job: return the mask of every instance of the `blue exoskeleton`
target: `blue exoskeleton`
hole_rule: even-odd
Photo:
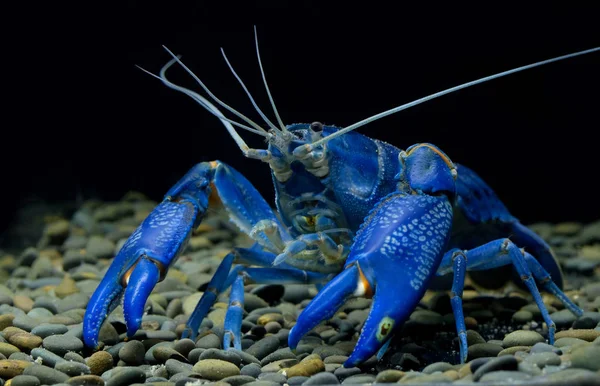
[[[456,90],[539,65],[599,50],[595,48],[511,70],[446,90],[387,111],[343,129],[318,123],[285,126],[274,108],[278,125],[273,124],[250,99],[269,127],[268,131],[220,101],[176,56],[156,76],[168,86],[186,94],[220,119],[245,155],[269,164],[276,196],[275,203],[278,215],[246,178],[224,162],[216,161],[197,164],[168,191],[164,199],[149,215],[125,243],[90,300],[84,319],[84,342],[91,347],[97,347],[100,326],[122,297],[128,336],[132,336],[140,327],[147,297],[185,247],[192,230],[199,225],[207,209],[211,192],[216,191],[233,222],[257,243],[251,248],[236,248],[224,258],[187,323],[183,337],[195,338],[200,325],[220,293],[230,288],[230,302],[225,321],[223,346],[240,348],[245,283],[316,283],[324,286],[299,316],[289,335],[289,346],[294,349],[303,336],[322,321],[332,317],[339,307],[352,296],[374,296],[374,301],[355,348],[344,365],[350,367],[359,364],[378,352],[382,353],[394,332],[410,315],[435,277],[452,273],[451,302],[459,338],[461,363],[467,359],[466,330],[462,308],[462,294],[466,270],[482,270],[511,265],[533,297],[548,327],[549,342],[553,343],[555,327],[542,300],[537,285],[554,295],[574,314],[583,313],[562,291],[562,273],[547,244],[512,216],[491,189],[470,169],[452,162],[446,154],[432,143],[416,144],[403,151],[389,144],[351,131],[364,124]],[[171,83],[166,77],[166,70],[177,61],[190,73],[214,101],[250,125],[244,125],[225,117],[217,107],[195,92]],[[250,149],[234,129],[234,125],[265,137],[268,143],[267,149]],[[233,73],[247,92],[246,88],[230,66]]]

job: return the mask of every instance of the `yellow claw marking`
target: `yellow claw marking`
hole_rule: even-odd
[[[376,337],[379,342],[383,342],[391,331],[393,327],[395,322],[392,318],[386,316],[380,321],[377,332]]]
[[[437,154],[438,154],[451,170],[455,170],[455,167],[451,160],[442,152],[438,149],[428,144],[420,144],[409,150],[408,154],[407,152],[407,156],[409,155],[415,150],[421,147],[426,147],[428,148]]]
[[[209,206],[216,208],[222,205],[222,202],[218,194],[217,189],[214,183],[215,182],[211,180],[210,185]],[[219,163],[220,162],[214,161],[210,161],[209,164],[212,169],[216,169],[218,167]]]
[[[150,261],[156,265],[160,273],[160,277],[159,281],[162,281],[166,275],[167,271],[167,267],[160,262],[154,259],[149,258],[145,255],[141,255],[138,259],[121,277],[121,284],[123,287],[127,287],[131,275],[133,271],[137,265],[140,260],[144,258]]]
[[[372,288],[366,277],[362,271],[362,269],[358,265],[357,263],[357,267],[359,272],[359,279],[362,284],[364,289],[365,289],[365,293],[364,296],[368,298],[372,297],[374,293]]]

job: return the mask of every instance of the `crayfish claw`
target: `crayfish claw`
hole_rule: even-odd
[[[127,335],[130,337],[134,335],[141,325],[145,305],[148,298],[154,287],[158,282],[160,278],[160,271],[156,264],[144,255],[135,266],[130,275],[128,283],[124,293],[123,308],[125,320],[127,328]]]
[[[87,346],[96,349],[100,347],[98,340],[100,329],[105,319],[114,309],[118,305],[118,301],[123,292],[123,288],[119,283],[115,281],[107,274],[90,299],[88,303],[88,308],[84,316],[83,340]]]
[[[359,269],[356,265],[352,265],[339,274],[332,280],[326,284],[312,300],[303,311],[298,318],[296,323],[289,333],[288,342],[290,349],[294,350],[297,346],[302,337],[322,321],[326,319],[330,319],[344,303],[348,299],[352,296],[356,289],[359,281]]]

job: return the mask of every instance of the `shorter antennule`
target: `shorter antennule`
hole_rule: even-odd
[[[263,119],[275,132],[279,131],[275,125],[270,121],[258,106],[247,88],[239,76],[238,76],[233,67],[230,63],[227,57],[223,48],[221,48],[221,52],[223,57],[227,64],[230,70],[238,81],[246,93],[256,110]]]
[[[254,27],[254,31],[255,41],[257,56],[258,61],[262,77],[265,87],[267,93],[277,120],[283,132],[287,132],[287,129],[280,117],[273,99],[269,88],[267,83],[265,73],[262,64],[260,56],[256,25]]]

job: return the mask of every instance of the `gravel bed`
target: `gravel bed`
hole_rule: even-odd
[[[119,202],[87,201],[73,213],[49,212],[31,222],[43,224],[38,242],[17,250],[0,250],[0,385],[122,385],[145,384],[162,385],[277,386],[392,383],[430,385],[445,383],[461,384],[600,385],[600,221],[593,223],[532,224],[532,228],[550,243],[565,272],[567,294],[586,312],[580,317],[574,316],[552,296],[543,294],[544,301],[557,327],[555,345],[547,344],[547,328],[531,297],[510,283],[499,290],[485,290],[468,281],[463,296],[469,347],[467,364],[459,364],[458,346],[448,293],[429,291],[393,340],[387,353],[378,361],[374,356],[355,369],[341,366],[352,351],[371,304],[371,299],[352,298],[328,321],[321,324],[303,338],[294,353],[287,346],[288,334],[297,317],[317,291],[313,285],[247,285],[244,307],[242,350],[222,350],[223,322],[228,301],[228,292],[221,294],[202,326],[197,340],[180,339],[185,323],[221,260],[233,246],[249,246],[252,241],[235,229],[222,212],[210,213],[193,235],[186,250],[149,297],[141,330],[127,342],[121,305],[108,317],[100,332],[101,350],[94,352],[82,343],[82,320],[88,300],[123,242],[156,204],[139,193],[129,193]]]

